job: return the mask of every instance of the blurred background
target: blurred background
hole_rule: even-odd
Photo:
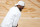
[[[22,13],[21,17],[18,23],[18,27],[40,27],[40,0],[22,0],[23,1],[25,2],[25,7],[21,13]],[[9,10],[12,6],[16,6],[14,5],[19,1],[21,1],[19,0],[0,0],[0,25],[1,23]]]

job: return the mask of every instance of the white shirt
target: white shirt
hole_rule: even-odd
[[[6,27],[7,25],[11,26],[9,25],[17,26],[19,20],[21,15],[21,13],[19,9],[20,8],[13,6],[15,7],[10,8],[10,9],[4,19],[1,26],[2,26]]]

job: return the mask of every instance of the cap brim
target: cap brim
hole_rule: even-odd
[[[15,4],[15,6],[18,5],[20,4]],[[22,5],[21,4],[21,6],[22,6]]]

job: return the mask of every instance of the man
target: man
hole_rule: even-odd
[[[8,12],[1,25],[1,27],[17,27],[18,22],[21,15],[21,12],[24,7],[24,5],[25,5],[23,1],[20,1],[16,4],[17,5],[11,8],[10,9]]]

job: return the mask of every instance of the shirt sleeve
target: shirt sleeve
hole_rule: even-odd
[[[21,14],[17,14],[15,17],[13,24],[13,26],[17,26],[18,22],[20,18]]]

